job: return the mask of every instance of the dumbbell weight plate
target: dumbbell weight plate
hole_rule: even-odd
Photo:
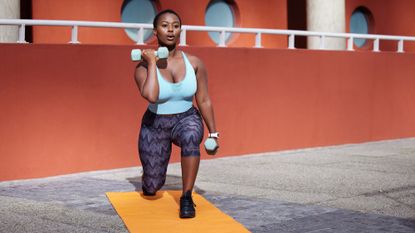
[[[140,49],[134,49],[132,50],[131,51],[131,60],[133,61],[137,61],[141,60],[141,55],[142,53]]]
[[[160,59],[164,59],[168,57],[169,53],[168,49],[166,48],[168,47],[159,47],[157,51],[157,55]]]
[[[205,151],[206,149],[207,153],[212,155],[215,154],[218,148],[218,145],[215,139],[211,138],[207,138],[204,143]]]

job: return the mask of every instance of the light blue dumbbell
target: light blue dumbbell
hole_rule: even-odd
[[[205,150],[206,150],[208,154],[213,155],[217,152],[218,146],[218,145],[215,139],[211,138],[207,138],[205,141],[204,146],[205,146]]]
[[[155,55],[161,59],[167,58],[169,53],[167,47],[159,47],[157,51],[155,51]],[[131,50],[131,57],[132,61],[140,61],[142,57],[142,53],[141,49],[135,49]]]

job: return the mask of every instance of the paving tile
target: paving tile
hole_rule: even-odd
[[[415,172],[411,167],[415,162],[415,139],[400,140],[365,144],[344,145],[336,147],[310,149],[235,158],[228,158],[221,160],[203,161],[199,181],[194,189],[201,194],[223,211],[237,220],[253,232],[263,233],[286,232],[394,232],[411,233],[415,232],[415,186],[414,181]],[[139,167],[84,173],[30,180],[5,182],[0,182],[0,232],[126,232],[124,225],[105,196],[105,192],[137,191],[141,189]],[[180,166],[173,163],[169,169],[166,185],[162,189],[181,190]],[[352,177],[357,181],[337,182],[336,174],[346,177]],[[236,164],[243,166],[243,170],[232,171]],[[358,182],[364,180],[362,176],[368,181],[367,185]],[[396,168],[402,165],[403,169],[398,172]],[[314,177],[307,171],[314,171]],[[351,187],[357,190],[347,192]],[[265,179],[259,179],[265,175],[269,176]],[[370,179],[378,179],[376,184]],[[292,180],[286,181],[287,176]]]

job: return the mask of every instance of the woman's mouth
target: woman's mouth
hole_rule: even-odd
[[[167,40],[172,41],[175,39],[175,36],[171,35],[168,35],[167,38]]]

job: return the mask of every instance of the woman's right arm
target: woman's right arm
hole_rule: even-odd
[[[159,91],[158,80],[157,82],[156,66],[157,58],[154,53],[154,50],[150,49],[145,49],[142,55],[144,61],[141,61],[137,66],[135,72],[135,77],[136,83],[139,89],[141,96],[151,103],[155,103],[158,99]]]

